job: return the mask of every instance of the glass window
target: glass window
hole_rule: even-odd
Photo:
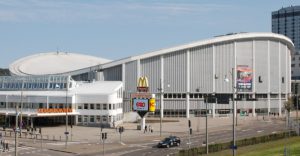
[[[78,109],[82,109],[82,106],[80,105],[78,105]]]
[[[94,104],[90,104],[90,109],[94,109]]]
[[[82,122],[82,116],[80,114],[78,117],[78,122]]]
[[[107,110],[107,104],[103,104],[103,110]]]
[[[96,116],[96,121],[100,123],[101,121],[101,120],[100,116]]]
[[[90,122],[95,122],[94,117],[95,116],[90,116]]]
[[[109,110],[111,110],[111,104],[109,104]]]
[[[84,104],[84,109],[88,109],[88,104]]]
[[[107,120],[107,117],[106,116],[102,116],[103,123],[104,122],[108,121]]]
[[[100,110],[100,104],[96,104],[96,109],[99,110]]]

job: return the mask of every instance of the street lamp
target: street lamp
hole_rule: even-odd
[[[162,107],[162,103],[163,99],[162,101],[163,92],[163,88],[162,79],[160,79],[160,86],[161,87],[157,88],[160,92],[160,138],[162,135],[162,118],[163,114]],[[168,87],[170,87],[169,83],[167,86]]]
[[[66,110],[66,122],[65,133],[66,137],[65,144],[65,148],[67,148],[68,136],[68,108],[69,110],[68,103],[68,98],[67,100],[68,96],[67,98],[68,94],[68,87],[67,85],[66,88],[66,107],[65,105],[66,109],[65,112]],[[66,84],[68,85],[68,83]]]
[[[236,131],[235,128],[236,128],[235,125],[235,118],[236,120],[235,115],[236,115],[235,112],[236,114],[235,99],[236,90],[235,83],[235,68],[232,68],[231,74],[232,78],[232,105],[232,107],[233,105],[232,110],[233,108],[232,115],[233,113],[232,118],[233,116],[232,121],[232,128],[233,126],[232,131],[233,143],[231,147],[232,149],[232,153],[233,151],[232,155],[235,156],[236,154],[236,141],[235,134],[236,136],[235,131]],[[229,80],[225,75],[225,77],[224,81],[227,82],[229,82]]]

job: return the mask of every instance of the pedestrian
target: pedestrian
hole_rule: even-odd
[[[8,152],[9,151],[9,147],[7,142],[6,144],[6,148]]]
[[[3,148],[3,152],[5,152],[5,141],[4,139],[2,144]]]
[[[151,133],[153,133],[153,128],[151,126]]]
[[[152,128],[150,124],[148,127],[149,128],[149,132],[151,132],[151,128]]]
[[[145,124],[144,133],[147,132],[147,125],[146,126]]]

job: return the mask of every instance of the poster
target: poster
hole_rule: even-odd
[[[246,65],[238,65],[237,68],[237,78],[236,83],[237,81],[237,87],[238,91],[247,92],[251,92],[252,90],[253,72],[251,68]]]

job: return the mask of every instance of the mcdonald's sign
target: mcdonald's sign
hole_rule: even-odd
[[[137,88],[138,92],[148,92],[149,87],[148,80],[146,76],[143,76],[138,79]]]

